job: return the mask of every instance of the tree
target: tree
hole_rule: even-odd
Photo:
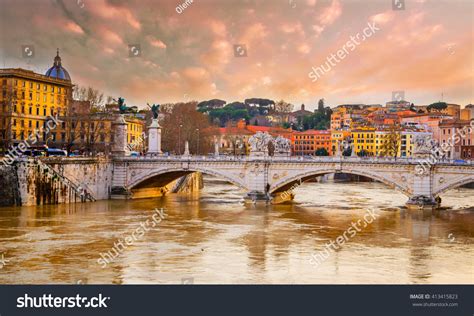
[[[320,99],[318,102],[318,109],[317,111],[321,113],[325,112],[324,111],[324,99]]]
[[[360,157],[365,157],[369,155],[369,153],[365,150],[363,149],[356,154]]]
[[[386,135],[381,146],[380,152],[380,156],[385,157],[397,157],[399,152],[399,146],[401,138],[400,131],[398,127],[399,126],[393,125],[395,126],[391,126]]]
[[[329,155],[328,151],[324,148],[319,148],[315,151],[315,155],[318,156],[329,156]]]
[[[185,141],[189,141],[189,146],[190,152],[195,154],[199,147],[199,154],[208,153],[213,151],[213,144],[214,136],[219,134],[217,129],[210,125],[208,117],[197,110],[197,102],[191,102],[170,104],[163,109],[164,117],[160,124],[162,127],[162,145],[163,151],[174,152],[183,154]]]
[[[100,112],[104,111],[104,94],[98,90],[91,87],[85,87],[75,86],[73,89],[73,93],[72,95],[74,100],[81,101],[86,101],[90,102],[91,106],[91,112]],[[109,96],[107,100],[113,99]]]
[[[428,105],[427,109],[428,113],[431,112],[432,109],[439,111],[441,111],[447,108],[448,107],[446,102],[436,102],[429,105]]]
[[[269,113],[269,112],[275,104],[274,100],[259,98],[248,98],[250,99],[245,99],[244,103],[250,106],[253,105],[258,105],[258,110],[260,115],[265,115]]]
[[[203,101],[197,104],[198,110],[199,111],[204,113],[209,111],[212,109],[222,108],[226,103],[226,101],[218,99],[210,99],[212,100],[204,101]]]
[[[292,112],[294,107],[292,104],[288,103],[283,100],[281,100],[276,103],[275,104],[274,108],[275,112],[282,114],[287,114]]]
[[[99,143],[105,143],[108,138],[112,135],[111,126],[110,115],[106,114],[104,93],[91,87],[74,86],[72,93],[73,101],[69,102],[66,114],[60,119],[64,120],[66,126],[65,137],[66,149],[69,154],[76,145],[81,145],[81,150],[90,153],[94,153],[100,150],[105,152],[109,148],[106,146],[99,148]],[[73,108],[75,101],[87,102],[88,106],[87,111],[82,112],[77,109]],[[107,103],[112,101],[112,96],[107,97]]]

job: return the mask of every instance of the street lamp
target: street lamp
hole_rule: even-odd
[[[48,144],[48,140],[49,141],[53,139],[53,137],[51,134],[45,141],[45,145],[48,149],[49,148]]]
[[[199,155],[199,128],[196,128],[197,134],[197,147],[196,154]]]
[[[181,155],[181,146],[180,148],[181,140],[181,129],[183,125],[181,124],[179,125],[178,134],[178,155]]]

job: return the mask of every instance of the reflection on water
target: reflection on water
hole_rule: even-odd
[[[165,198],[128,201],[102,201],[84,204],[0,209],[0,252],[8,261],[0,265],[0,283],[116,283],[180,283],[183,278],[194,278],[195,283],[433,283],[473,283],[473,270],[474,256],[472,249],[474,214],[474,191],[469,189],[452,190],[443,195],[443,204],[447,208],[432,215],[420,212],[409,212],[403,208],[406,197],[378,183],[307,183],[296,189],[296,202],[288,205],[246,206],[240,201],[243,195],[236,187],[217,182],[206,182],[206,188],[197,195],[171,195]],[[168,216],[154,229],[147,232],[132,245],[128,246],[116,260],[105,268],[96,262],[101,254],[109,251],[118,239],[128,235],[150,216],[156,207],[166,208]],[[310,255],[321,250],[327,242],[334,240],[362,217],[367,208],[374,208],[379,215],[375,221],[347,242],[317,268],[309,263]]]

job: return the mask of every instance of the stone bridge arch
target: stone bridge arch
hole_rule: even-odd
[[[438,182],[436,186],[434,186],[433,194],[434,196],[438,196],[443,193],[452,189],[454,189],[466,184],[473,183],[474,183],[474,174],[471,175],[454,177],[450,179],[445,180],[443,177],[439,177],[437,182]]]
[[[282,188],[287,190],[295,183],[299,183],[301,178],[304,181],[312,177],[320,176],[332,173],[343,173],[357,175],[371,178],[399,191],[409,198],[412,196],[412,191],[408,181],[409,175],[397,177],[393,177],[390,173],[381,172],[379,173],[371,172],[367,170],[349,169],[344,169],[328,168],[326,169],[322,169],[306,170],[292,174],[277,180],[272,183],[271,184],[269,192],[274,193],[283,192]]]
[[[132,175],[127,184],[126,189],[130,190],[154,178],[167,175],[169,176],[163,183],[167,184],[185,175],[195,172],[201,172],[201,173],[217,177],[222,178],[231,183],[245,190],[247,189],[245,184],[243,180],[238,177],[232,175],[222,171],[213,169],[200,167],[187,168],[177,167],[172,168],[161,168],[142,171],[142,172]]]

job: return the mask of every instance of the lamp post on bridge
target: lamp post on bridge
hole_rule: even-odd
[[[183,125],[181,124],[179,125],[178,134],[178,155],[181,155],[181,146],[180,148],[181,144],[180,146],[181,142],[181,129]]]
[[[196,151],[196,155],[199,155],[199,144],[200,142],[199,135],[200,137],[199,132],[200,132],[199,128],[196,128],[197,134],[197,146],[196,144],[197,149]]]

